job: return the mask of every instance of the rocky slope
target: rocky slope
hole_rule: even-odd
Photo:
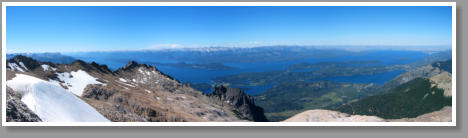
[[[253,99],[242,91],[241,89],[237,88],[231,88],[227,87],[220,85],[222,86],[217,86],[215,87],[213,92],[208,95],[209,97],[215,101],[218,105],[222,105],[224,107],[233,111],[237,116],[245,118],[246,120],[250,120],[258,122],[264,122],[268,121],[265,116],[262,108],[258,106],[256,106]]]
[[[114,71],[109,70],[106,65],[100,65],[94,62],[88,63],[78,60],[70,64],[54,64],[47,62],[39,62],[28,57],[19,55],[7,61],[7,82],[16,76],[16,74],[22,74],[34,77],[62,87],[81,99],[94,108],[106,118],[111,121],[119,122],[134,121],[247,121],[243,118],[254,121],[263,121],[260,116],[264,113],[253,103],[251,99],[242,92],[234,93],[230,91],[225,93],[219,93],[215,96],[209,96],[186,85],[161,72],[155,67],[130,61],[126,66]],[[217,97],[230,97],[230,99],[237,102],[234,106],[223,104],[220,101],[225,99]]]
[[[318,109],[314,110],[311,110],[305,111],[283,121],[286,122],[384,122],[385,120],[381,118],[374,116],[351,115],[348,114],[335,111],[327,110]]]
[[[441,109],[442,110],[432,112],[430,113],[424,114],[414,118],[405,118],[399,119],[389,120],[387,121],[394,122],[451,122],[452,120],[452,107],[448,106],[445,107]]]
[[[24,104],[21,100],[21,95],[15,92],[10,88],[7,88],[6,91],[6,102],[7,106],[6,107],[6,116],[7,114],[6,121],[9,122],[41,122],[42,120]]]
[[[452,122],[452,108],[448,106],[436,111],[418,116],[414,118],[390,119],[384,119],[376,116],[356,115],[351,115],[346,113],[342,113],[337,111],[325,110],[320,109],[312,110],[305,111],[283,121],[284,122]]]

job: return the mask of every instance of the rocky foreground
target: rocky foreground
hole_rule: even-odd
[[[86,112],[97,112],[110,121],[117,122],[144,122],[148,121],[157,122],[196,122],[215,121],[219,122],[228,121],[267,121],[263,115],[263,110],[252,102],[253,100],[239,89],[233,89],[219,85],[213,94],[207,95],[184,84],[161,72],[155,67],[137,63],[132,61],[125,66],[115,71],[111,71],[107,66],[94,63],[88,63],[78,60],[70,64],[55,64],[48,62],[40,62],[25,56],[18,55],[7,61],[7,88],[9,92],[7,116],[8,121],[50,121],[55,119],[48,113],[60,111],[59,115],[82,114],[83,108],[67,107],[56,109],[49,108],[51,103],[63,103],[64,107],[70,105],[59,98],[63,97],[70,98],[87,109],[87,105],[91,106],[95,111],[86,110]],[[74,116],[78,118],[70,118],[70,116],[57,116],[63,120],[74,121],[80,120],[79,116]],[[50,97],[50,89],[55,92],[56,97]],[[18,79],[18,77],[32,78],[28,80]],[[46,103],[44,99],[52,100]],[[35,109],[28,111],[28,107]],[[21,87],[26,85],[28,89]],[[36,81],[30,83],[31,79]],[[27,97],[22,97],[25,93]],[[49,120],[40,120],[46,118]]]
[[[284,120],[284,122],[452,122],[452,107],[448,106],[440,110],[434,112],[421,115],[415,118],[391,119],[384,119],[376,116],[356,115],[352,115],[336,111],[326,110],[316,109],[318,110],[309,110],[298,114],[288,119]]]

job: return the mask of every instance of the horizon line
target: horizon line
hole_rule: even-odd
[[[434,48],[441,48],[438,50],[449,50],[453,49],[451,45],[259,45],[257,46],[204,46],[194,47],[186,46],[170,48],[155,48],[151,47],[135,49],[123,49],[101,50],[94,50],[72,51],[23,51],[15,52],[17,51],[12,52],[11,50],[6,49],[6,54],[22,54],[27,53],[31,54],[36,53],[74,53],[97,52],[115,52],[148,51],[160,51],[181,50],[192,50],[212,48],[231,48],[246,49],[251,48],[274,47],[302,47],[321,48],[338,49],[342,49],[351,51],[360,50],[374,50],[378,49],[397,50],[407,50],[426,51],[430,51],[434,49],[428,50],[427,47]],[[351,48],[355,48],[357,47],[366,48],[364,49],[348,49]],[[420,48],[426,49],[424,50]]]

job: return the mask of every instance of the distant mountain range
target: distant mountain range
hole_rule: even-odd
[[[287,61],[308,58],[324,58],[348,55],[351,53],[348,51],[336,49],[319,49],[312,47],[286,46],[276,46],[274,47],[266,47],[244,48],[208,48],[186,49],[164,50],[152,50],[130,51],[118,51],[96,52],[88,52],[68,53],[72,56],[81,59],[86,59],[87,57],[102,58],[117,57],[112,60],[120,61],[121,60],[125,61],[131,59],[141,62],[162,62],[170,60],[171,61],[181,61],[201,63],[212,63],[235,62],[245,63],[246,62],[272,62]],[[153,59],[159,59],[156,61]]]
[[[60,64],[66,64],[74,62],[76,59],[70,56],[63,55],[59,53],[16,53],[12,54],[7,54],[6,56],[7,60],[13,58],[17,55],[21,55],[30,57],[36,60],[43,62],[50,62]]]

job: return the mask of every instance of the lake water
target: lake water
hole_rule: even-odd
[[[205,83],[212,84],[212,79],[219,76],[231,75],[249,72],[262,72],[278,70],[285,70],[289,66],[293,64],[303,63],[336,62],[361,61],[380,61],[372,65],[390,65],[411,63],[423,59],[427,54],[421,52],[409,51],[392,51],[388,50],[386,51],[380,50],[376,51],[360,52],[352,55],[332,58],[316,58],[279,62],[267,62],[245,63],[223,63],[221,64],[237,68],[230,70],[209,70],[168,66],[156,66],[159,70],[177,79],[182,82],[199,83]],[[382,84],[389,80],[404,72],[405,71],[400,70],[398,71],[393,71],[379,74],[343,77],[331,77],[320,79],[321,80],[329,80],[339,82],[369,83]],[[104,56],[100,55],[90,55],[82,54],[78,56],[71,54],[70,56],[89,62],[94,61],[100,64],[104,64],[108,65],[110,69],[115,70],[125,65],[130,61],[135,59],[131,58],[139,55],[130,56],[127,60],[126,57],[114,57],[109,54]],[[252,87],[245,87],[244,90],[250,94],[257,94],[274,86],[274,84],[269,84],[271,85]],[[183,61],[167,60],[161,61],[157,59],[146,59],[139,57],[137,61],[143,63],[147,62],[172,63],[184,62],[189,63],[197,63],[192,61]],[[299,72],[304,71],[314,71],[312,70],[298,70]],[[309,80],[312,81],[319,81],[317,80]]]
[[[328,80],[336,82],[341,82],[360,83],[373,83],[378,85],[382,85],[386,82],[392,79],[405,72],[405,70],[397,70],[393,71],[370,75],[361,75],[347,76],[329,77],[313,80],[307,80],[314,82],[324,80]]]

